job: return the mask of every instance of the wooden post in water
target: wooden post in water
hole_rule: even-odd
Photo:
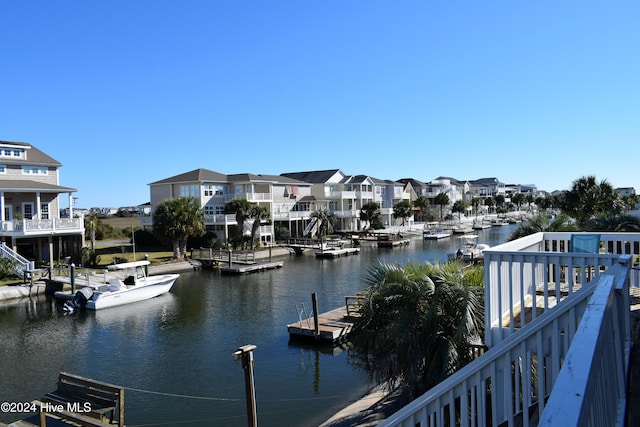
[[[230,269],[232,266],[232,251],[230,248],[228,251],[228,265]]]
[[[70,276],[71,290],[72,296],[75,292],[75,267],[74,263],[71,263],[69,267]]]
[[[255,386],[253,372],[254,361],[253,358],[253,352],[257,347],[254,345],[244,345],[246,346],[239,347],[237,351],[233,353],[234,360],[242,359],[242,363],[245,374],[245,387],[248,424],[249,427],[257,427],[257,418],[255,394]]]
[[[314,328],[315,338],[317,341],[320,337],[319,327],[318,310],[317,294],[315,292],[313,293],[312,294],[312,305],[314,320]]]

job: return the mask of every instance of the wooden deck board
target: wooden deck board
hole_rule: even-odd
[[[340,339],[350,332],[353,323],[345,320],[347,315],[347,308],[344,306],[318,315],[318,330],[319,334],[318,339],[326,341],[336,341]],[[287,325],[288,331],[291,338],[316,338],[314,326],[314,317],[309,318]]]

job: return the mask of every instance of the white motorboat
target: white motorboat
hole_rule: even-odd
[[[463,245],[459,248],[457,252],[453,254],[449,254],[449,259],[461,259],[465,261],[474,261],[483,258],[483,251],[491,247],[489,245],[477,243],[478,235],[465,235],[460,237],[463,241]]]
[[[180,274],[146,275],[146,267],[150,264],[148,260],[110,265],[108,268],[110,272],[108,283],[100,284],[92,284],[82,288],[74,295],[67,291],[61,291],[55,292],[54,296],[68,300],[63,307],[65,311],[72,312],[82,307],[93,310],[97,310],[149,299],[168,292]]]

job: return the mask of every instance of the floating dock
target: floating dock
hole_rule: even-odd
[[[352,329],[354,318],[358,316],[357,305],[362,296],[345,296],[346,305],[327,312],[305,318],[301,318],[303,313],[299,311],[299,322],[286,325],[291,339],[309,339],[327,343],[328,342],[338,342],[344,339]]]
[[[347,256],[357,254],[359,254],[360,250],[359,248],[331,248],[333,249],[328,249],[316,251],[315,254],[317,258],[335,258],[343,256]]]
[[[222,273],[235,274],[243,274],[267,270],[279,268],[283,266],[282,260],[277,262],[258,262],[251,264],[241,264],[235,263],[231,265],[219,265],[219,269]]]

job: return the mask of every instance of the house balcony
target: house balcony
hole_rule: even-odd
[[[32,237],[38,237],[55,235],[84,234],[84,217],[82,217],[50,219],[44,220],[28,219],[4,221],[0,222],[0,236],[19,238]]]
[[[276,221],[298,221],[303,219],[307,219],[311,218],[313,211],[280,211],[278,212],[272,212],[272,219]]]
[[[356,198],[356,192],[354,191],[325,191],[325,197],[329,199],[352,199],[352,200]]]
[[[273,200],[273,197],[271,193],[243,193],[239,195],[238,194],[234,195],[234,198],[243,198],[250,202],[269,202]],[[226,201],[230,201],[232,199],[230,199]]]
[[[485,286],[485,337],[488,351],[429,391],[385,420],[381,426],[535,426],[625,425],[630,349],[630,294],[637,295],[639,273],[640,233],[538,233],[486,250],[484,254]],[[578,249],[586,238],[596,242],[595,250]]]
[[[338,211],[333,211],[334,215],[338,218],[359,218],[359,215],[360,211],[358,210],[336,210]]]

